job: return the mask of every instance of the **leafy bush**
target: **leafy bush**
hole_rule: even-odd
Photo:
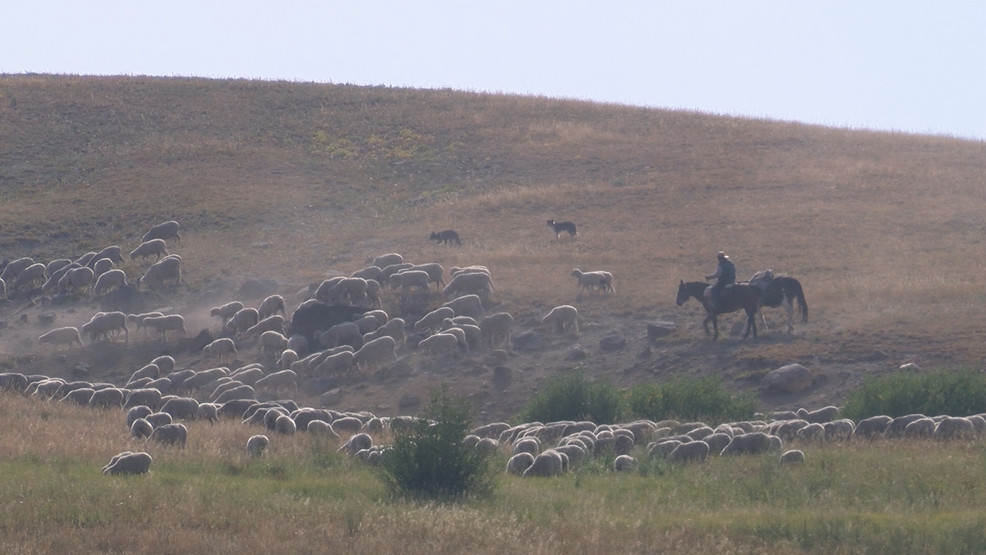
[[[961,369],[925,372],[904,371],[866,381],[849,396],[841,412],[843,416],[856,420],[876,415],[888,415],[894,417],[914,413],[929,415],[942,415],[963,416],[986,412],[986,375],[975,371]]]
[[[426,406],[420,419],[407,429],[395,433],[393,449],[387,452],[381,465],[381,477],[392,496],[452,500],[468,497],[485,497],[492,493],[494,484],[489,455],[466,444],[464,440],[471,427],[471,411],[467,401],[451,396],[446,385],[430,392],[430,404]]]
[[[565,420],[581,421],[590,420],[598,424],[610,424],[616,422],[625,415],[623,395],[618,389],[602,379],[590,380],[579,372],[550,379],[539,392],[530,399],[520,415],[521,420],[528,422],[534,421],[547,422]]]
[[[708,422],[720,422],[747,419],[753,416],[757,401],[751,394],[737,395],[728,392],[720,380],[711,377],[695,379],[677,379],[661,384],[656,383],[639,385],[630,389],[626,394],[629,411],[634,417],[658,420],[673,418],[689,420],[700,420]]]

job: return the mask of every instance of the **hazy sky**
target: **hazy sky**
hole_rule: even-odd
[[[986,140],[986,2],[884,0],[820,1],[511,1],[382,1],[136,0],[14,0],[4,7],[0,21],[0,73],[34,73],[234,77],[312,82],[365,84],[529,94],[805,122],[841,127],[939,134]]]

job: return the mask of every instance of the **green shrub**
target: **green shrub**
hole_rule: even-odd
[[[530,399],[520,415],[521,419],[526,422],[538,421],[547,422],[566,420],[580,421],[589,420],[599,424],[609,424],[618,422],[625,414],[625,405],[621,391],[602,379],[590,380],[584,377],[583,373],[579,372],[550,379],[539,392]]]
[[[494,482],[489,455],[466,444],[464,440],[471,428],[471,407],[465,400],[452,397],[446,385],[430,392],[430,404],[426,406],[420,419],[416,419],[412,426],[395,434],[393,448],[387,452],[381,465],[381,478],[393,496],[445,500],[454,500],[469,497],[485,497],[492,494]]]
[[[986,412],[986,375],[975,371],[961,369],[926,372],[904,371],[867,380],[849,396],[841,412],[843,416],[856,420],[876,415],[900,416],[913,413],[919,413],[931,416],[945,414],[955,416],[964,416]]]
[[[671,418],[689,420],[698,420],[717,423],[726,421],[748,419],[753,416],[757,401],[751,394],[735,395],[726,390],[721,380],[709,377],[696,379],[690,378],[675,379],[665,383],[642,384],[634,387],[626,392],[628,408],[634,418],[644,418],[658,421]]]

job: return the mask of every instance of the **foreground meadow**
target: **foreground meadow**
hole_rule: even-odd
[[[807,461],[801,466],[779,466],[777,454],[710,459],[706,464],[679,466],[650,462],[629,473],[614,474],[598,460],[560,478],[528,479],[499,474],[507,455],[499,454],[497,488],[492,498],[456,504],[420,503],[389,498],[373,469],[335,452],[339,444],[304,434],[274,437],[270,452],[258,460],[246,458],[245,439],[258,430],[237,422],[189,423],[189,442],[185,450],[132,442],[124,425],[124,412],[46,403],[8,393],[0,395],[0,424],[4,430],[0,447],[0,531],[6,553],[96,552],[115,553],[256,553],[269,552],[476,553],[812,552],[975,553],[986,548],[984,507],[986,447],[982,442],[882,441],[803,447]],[[135,477],[103,476],[98,469],[122,450],[147,450],[155,458],[150,475]]]

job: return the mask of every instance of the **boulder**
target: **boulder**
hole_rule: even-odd
[[[675,330],[675,324],[671,322],[661,321],[654,321],[647,324],[647,336],[649,342],[655,342],[657,339],[668,336]]]
[[[627,342],[624,336],[616,334],[605,337],[600,341],[600,347],[603,352],[611,352],[620,350],[626,347]]]
[[[804,392],[811,387],[813,380],[811,373],[807,368],[802,365],[793,363],[781,367],[772,371],[763,377],[761,383],[762,388],[768,392],[790,393],[795,394]]]

